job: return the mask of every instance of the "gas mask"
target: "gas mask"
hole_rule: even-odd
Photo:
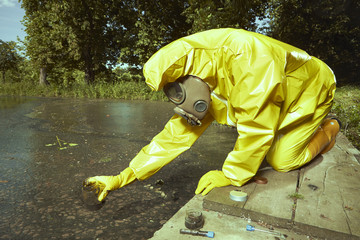
[[[210,94],[210,89],[208,85],[203,81],[199,78],[194,76],[187,76],[177,79],[177,81],[169,83],[164,86],[164,91],[169,100],[177,106],[174,108],[174,112],[186,119],[189,124],[193,126],[201,126],[201,121],[205,116],[208,110],[210,103],[211,99]]]

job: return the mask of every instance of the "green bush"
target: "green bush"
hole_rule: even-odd
[[[336,91],[334,103],[333,107],[331,112],[337,116],[342,123],[342,131],[345,135],[352,143],[357,149],[360,149],[360,86],[348,85],[338,88]]]
[[[0,84],[0,95],[9,95],[32,96],[55,97],[91,98],[107,98],[137,100],[158,100],[162,101],[167,100],[162,91],[158,92],[151,91],[151,89],[143,82],[120,81],[118,82],[109,83],[101,82],[95,83],[91,85],[87,85],[82,83],[72,82],[72,84],[60,85],[39,86],[29,82],[17,82]]]

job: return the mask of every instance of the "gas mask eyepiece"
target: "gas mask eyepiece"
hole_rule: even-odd
[[[194,76],[187,76],[180,78],[174,82],[169,83],[164,86],[164,91],[169,100],[176,105],[174,112],[186,119],[191,126],[201,125],[201,121],[205,116],[208,110],[210,103],[211,99],[210,94],[210,89],[206,83],[199,78]]]
[[[175,82],[171,82],[173,83],[169,83],[164,86],[164,91],[169,100],[175,104],[180,104],[184,102],[186,95],[185,89],[184,88],[181,83]]]
[[[203,112],[207,110],[208,106],[208,105],[205,101],[201,100],[198,100],[198,101],[194,103],[194,109],[198,112]]]

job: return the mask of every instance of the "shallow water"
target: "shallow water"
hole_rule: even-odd
[[[181,155],[148,180],[134,183],[110,194],[104,206],[99,211],[91,211],[84,206],[80,198],[82,182],[86,177],[97,175],[115,175],[128,166],[130,161],[142,147],[146,145],[163,127],[172,114],[172,103],[144,101],[88,100],[43,98],[0,97],[0,239],[148,239],[177,211],[193,196],[198,180],[209,170],[220,169],[225,158],[235,143],[236,133],[232,128],[211,126],[189,151]]]

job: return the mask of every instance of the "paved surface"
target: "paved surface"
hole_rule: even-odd
[[[163,226],[160,230],[155,233],[151,240],[162,240],[169,239],[173,240],[202,239],[210,239],[200,236],[184,235],[179,233],[180,229],[185,229],[185,219],[186,211],[190,209],[203,209],[202,212],[205,221],[204,226],[201,230],[204,231],[213,231],[215,235],[214,239],[227,240],[251,240],[284,239],[279,235],[270,234],[257,231],[252,232],[246,231],[246,227],[248,224],[255,227],[256,229],[269,230],[270,225],[264,222],[255,222],[248,218],[243,218],[226,214],[220,212],[209,210],[204,210],[202,206],[204,201],[204,197],[200,195],[196,195],[167,222]],[[300,240],[304,240],[315,239],[317,238],[312,238],[304,234],[298,234],[291,230],[280,228],[272,228],[278,233],[280,233],[288,238],[285,239]]]
[[[262,168],[257,174],[268,179],[268,184],[258,184],[252,181],[240,188],[231,186],[212,190],[206,197],[196,196],[191,200],[179,211],[158,231],[154,235],[153,240],[168,239],[198,239],[202,237],[179,234],[179,229],[184,228],[185,213],[188,208],[202,209],[205,220],[203,230],[215,231],[215,239],[281,239],[280,235],[273,235],[261,232],[249,232],[245,230],[247,224],[251,224],[257,228],[265,230],[273,229],[287,235],[287,239],[360,239],[360,163],[360,152],[351,145],[344,135],[339,134],[334,148],[329,152],[319,156],[308,165],[298,170],[287,173],[279,173],[268,167]],[[230,190],[239,189],[249,194],[246,202],[234,202],[229,197]]]
[[[98,175],[116,175],[127,166],[136,153],[158,133],[173,114],[173,104],[165,102],[87,99],[38,98],[30,97],[0,97],[0,240],[49,240],[53,239],[110,240],[147,240],[182,207],[193,197],[197,182],[203,174],[210,170],[219,168],[223,163],[217,159],[224,159],[232,147],[237,135],[235,130],[227,127],[211,126],[190,150],[183,154],[152,177],[144,181],[138,181],[110,194],[102,208],[96,211],[89,210],[82,202],[81,189],[83,180],[88,177]],[[78,144],[64,149],[64,142]]]

